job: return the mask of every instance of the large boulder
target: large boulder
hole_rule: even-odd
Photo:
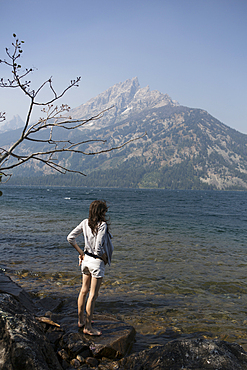
[[[131,326],[109,315],[95,315],[94,321],[96,326],[102,331],[103,335],[99,337],[94,337],[90,348],[95,358],[99,358],[106,357],[112,359],[121,358],[130,353],[130,351],[135,340],[135,329]]]
[[[139,353],[133,354],[126,358],[120,360],[118,370],[178,370],[182,369],[191,370],[189,369],[198,370],[206,369],[217,370],[243,370],[247,369],[247,354],[241,346],[222,341],[218,341],[202,339],[177,339],[162,346],[157,346]]]
[[[65,349],[71,360],[78,355],[82,355],[84,357],[90,356],[99,359],[105,357],[109,359],[119,359],[129,354],[135,339],[135,329],[131,326],[117,319],[110,315],[96,315],[94,317],[94,325],[103,332],[100,337],[85,335],[82,330],[78,330],[76,326],[77,320],[74,318],[69,317],[59,320],[59,315],[51,315],[51,319],[61,322],[61,326],[64,330],[64,334],[62,335],[58,345],[57,345],[56,350]],[[54,333],[59,329],[55,328],[50,328],[47,333],[47,335]]]
[[[35,318],[17,299],[10,295],[3,292],[0,296],[0,370],[63,370],[52,347],[45,335],[40,324]]]

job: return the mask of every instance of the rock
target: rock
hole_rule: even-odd
[[[87,364],[92,367],[94,367],[98,366],[98,362],[99,363],[97,359],[93,357],[89,357],[85,359],[86,364]]]
[[[111,121],[111,124],[122,117],[128,118],[132,112],[138,113],[148,108],[155,108],[165,106],[180,106],[177,102],[171,99],[167,94],[163,94],[156,90],[150,91],[149,86],[142,88],[140,87],[137,77],[116,84],[94,98],[90,99],[87,103],[83,104],[78,107],[71,110],[70,115],[75,119],[82,117],[90,117],[112,106],[112,109],[105,113],[104,115],[97,124],[97,128],[107,127]],[[94,124],[93,126],[88,126],[85,128],[90,129],[95,128]]]
[[[76,359],[72,359],[70,363],[71,363],[71,365],[75,368],[79,368],[80,366],[80,361],[79,361]]]
[[[93,319],[95,327],[102,331],[102,335],[98,337],[96,336],[85,335],[82,329],[78,330],[76,317],[64,317],[59,320],[57,316],[52,318],[61,324],[61,326],[65,332],[59,343],[60,348],[65,348],[71,356],[76,357],[77,353],[85,358],[88,357],[93,356],[99,359],[103,357],[107,357],[113,359],[122,357],[130,353],[131,348],[135,339],[135,329],[131,326],[121,321],[110,315],[101,315],[95,314]]]
[[[28,301],[24,295],[17,295],[17,300],[13,295],[1,293],[0,296],[0,352],[1,356],[0,369],[5,370],[63,370],[51,345],[45,336],[41,326],[37,321],[32,313],[31,313],[25,308]],[[19,302],[21,301],[25,306],[25,307]]]
[[[85,362],[85,358],[81,355],[77,355],[76,359],[80,362],[80,364],[86,363]]]
[[[52,345],[54,349],[57,349],[58,345],[60,340],[64,334],[64,332],[62,328],[59,328],[49,327],[47,331],[46,332],[46,337]]]
[[[58,350],[58,355],[60,356],[62,360],[69,362],[70,362],[70,358],[67,352],[63,349],[62,348],[59,352]]]
[[[23,306],[29,311],[33,312],[34,310],[34,304],[31,298],[28,293],[17,284],[10,279],[10,277],[9,277],[2,272],[0,272],[0,293],[5,293],[10,295],[16,298],[21,304]]]
[[[96,358],[100,358],[105,357],[113,359],[122,357],[129,353],[131,349],[135,339],[135,329],[131,326],[121,321],[117,320],[110,316],[105,316],[95,315],[94,321],[94,325],[102,331],[102,336],[96,337],[92,337],[91,341],[92,341],[90,348],[93,354]]]
[[[247,370],[247,354],[241,346],[223,341],[200,339],[187,339],[183,338],[172,340],[163,346],[159,346],[125,357],[129,352],[135,338],[135,329],[127,324],[108,315],[94,315],[94,325],[104,333],[98,337],[85,335],[82,330],[78,330],[76,317],[62,314],[49,312],[50,319],[43,317],[41,323],[35,316],[38,302],[33,303],[29,295],[20,287],[9,279],[0,274],[0,370],[62,370],[98,368],[100,370],[165,370],[192,369],[197,370],[201,369],[222,370]],[[47,309],[48,301],[46,301],[42,309]],[[53,307],[58,307],[56,302]]]
[[[67,351],[71,357],[71,358],[75,358],[78,354],[81,354],[86,352],[89,356],[91,355],[91,351],[89,351],[89,347],[90,343],[86,340],[83,333],[76,332],[78,333],[69,332],[62,336],[61,341],[60,339],[59,345]]]
[[[163,346],[156,346],[149,350],[146,350],[123,359],[119,363],[119,370],[167,370],[190,369],[201,370],[206,369],[217,370],[243,370],[247,369],[247,354],[241,346],[222,341],[218,341],[202,339],[178,339],[173,341],[172,341]]]
[[[105,359],[98,365],[98,369],[101,370],[118,370],[120,365],[119,365],[118,361],[110,361],[109,359]]]
[[[63,300],[62,300],[58,298],[48,297],[43,297],[45,298],[40,298],[38,301],[38,305],[42,307],[45,311],[49,310],[50,311],[46,312],[45,316],[49,316],[53,314],[51,313],[57,311],[63,306]]]
[[[92,356],[92,353],[90,349],[89,348],[85,350],[79,353],[81,354],[78,356],[80,356],[85,359],[86,358]]]

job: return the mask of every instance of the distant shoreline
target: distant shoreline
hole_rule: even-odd
[[[182,191],[191,192],[246,192],[247,190],[247,189],[223,189],[225,190],[219,189],[177,189],[157,188],[135,187],[125,187],[103,186],[88,186],[70,185],[40,184],[18,184],[4,183],[0,183],[0,188],[3,187],[34,187],[32,188],[44,187],[49,188],[47,187],[58,188],[72,188],[93,189],[111,189],[118,190],[116,189],[123,190],[150,190],[178,192]]]

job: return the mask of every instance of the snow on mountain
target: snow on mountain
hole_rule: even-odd
[[[24,126],[24,122],[22,120],[19,115],[15,115],[10,121],[4,122],[0,124],[0,133],[3,133],[8,131],[15,130],[19,128]]]
[[[105,127],[114,122],[126,118],[134,112],[138,113],[146,109],[162,107],[167,105],[176,106],[180,105],[176,101],[172,100],[167,94],[163,94],[156,90],[150,91],[149,86],[142,88],[140,87],[137,76],[135,78],[126,80],[125,82],[121,82],[116,84],[94,98],[90,99],[87,103],[83,104],[78,107],[71,110],[70,115],[75,119],[84,118],[88,118],[96,115],[102,111],[111,107],[114,107],[107,111],[96,125],[94,121],[90,125],[92,129]]]

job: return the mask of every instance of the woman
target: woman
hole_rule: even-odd
[[[112,237],[108,230],[108,225],[106,219],[106,213],[108,209],[105,201],[94,200],[90,205],[89,212],[89,218],[82,221],[67,237],[68,242],[75,247],[79,254],[79,262],[83,274],[82,287],[78,299],[78,324],[79,328],[83,328],[83,333],[90,335],[101,335],[102,333],[98,330],[92,327],[92,318],[96,301],[102,280],[104,276],[105,266],[108,262],[110,266],[113,247],[111,240]],[[83,232],[85,242],[84,251],[80,248],[75,239]],[[84,313],[86,298],[88,291],[89,295],[86,306],[86,319],[84,319]]]

